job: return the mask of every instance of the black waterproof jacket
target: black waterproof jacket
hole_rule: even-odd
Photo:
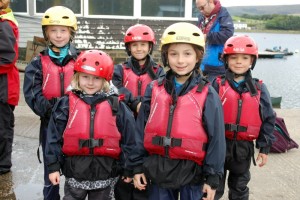
[[[67,124],[69,116],[69,96],[64,96],[56,103],[53,109],[48,126],[46,148],[45,152],[46,158],[46,164],[48,165],[50,173],[56,171],[62,171],[65,176],[69,178],[74,178],[79,181],[84,180],[94,181],[97,180],[104,180],[115,177],[121,173],[124,175],[128,176],[131,171],[128,167],[128,154],[131,152],[135,145],[135,141],[134,137],[136,132],[135,121],[132,113],[123,101],[113,105],[117,105],[116,110],[116,124],[121,135],[121,153],[119,161],[111,157],[89,155],[87,156],[67,156],[62,153],[63,138],[63,134]],[[91,104],[107,99],[106,95],[102,94],[95,94],[92,98],[79,93],[79,95],[86,103]],[[111,104],[113,102],[107,101]],[[106,116],[106,113],[102,114]]]
[[[202,117],[203,119],[202,123],[208,136],[208,144],[206,150],[207,153],[202,166],[201,166],[190,160],[178,160],[156,155],[148,155],[143,146],[144,130],[146,124],[149,117],[151,101],[151,96],[153,84],[149,84],[146,91],[140,110],[137,120],[137,124],[138,134],[136,140],[137,146],[131,156],[130,159],[134,161],[134,174],[143,173],[154,182],[158,184],[162,187],[171,188],[178,188],[183,185],[190,184],[199,184],[205,182],[215,188],[219,185],[219,180],[223,174],[223,168],[225,157],[225,138],[223,112],[221,103],[217,93],[211,86],[209,86]],[[198,72],[194,71],[190,78],[186,82],[178,96],[182,96],[188,93],[193,88],[201,83],[210,84],[205,81]],[[157,81],[163,81],[166,91],[170,94],[174,93],[174,75],[170,69],[166,76],[162,80],[158,79]]]
[[[271,147],[275,140],[274,132],[274,128],[276,115],[273,109],[271,101],[269,92],[265,84],[262,82],[260,89],[261,93],[260,94],[259,110],[262,122],[258,138],[255,141],[257,150],[258,148],[261,153],[268,154]],[[254,156],[254,149],[251,150],[252,146],[253,146],[253,142],[241,141],[233,141],[227,140],[227,151],[230,150],[230,151],[234,150],[236,152],[227,152],[227,157],[237,155],[241,158],[244,157],[247,159],[249,159]],[[251,87],[247,86],[246,81],[242,83],[237,87],[234,86],[233,78],[234,74],[229,70],[227,70],[225,75],[221,77],[229,82],[230,86],[239,93],[245,93],[250,92]],[[254,84],[258,82],[258,79],[252,78],[251,71],[248,71],[244,80],[248,80]],[[212,85],[218,93],[219,91],[219,86],[215,78]],[[235,146],[235,148],[231,148],[230,146]],[[250,148],[251,151],[245,150]],[[233,159],[238,159],[237,157]]]
[[[139,76],[148,73],[150,77],[154,80],[165,75],[164,69],[161,66],[154,62],[152,58],[148,55],[146,60],[145,65],[142,69],[137,60],[132,57],[133,56],[129,57],[127,61],[121,64],[115,65],[114,70],[114,72],[112,80],[113,84],[118,88],[119,92],[119,94],[123,94],[125,95],[125,99],[124,100],[131,109],[135,112],[137,107],[138,103],[142,101],[143,96],[134,97],[130,90],[128,90],[125,86],[124,88],[123,80],[124,76],[123,69],[123,65],[128,68],[131,68],[134,73]],[[157,70],[155,74],[154,69]]]
[[[23,89],[25,100],[28,105],[33,111],[34,113],[42,118],[48,118],[50,114],[55,101],[50,101],[45,98],[42,92],[43,76],[41,60],[40,56],[38,55],[26,66],[25,71]],[[71,44],[70,45],[69,53],[64,59],[61,64],[57,58],[50,57],[51,61],[57,65],[63,67],[71,60],[76,60],[76,59],[80,52]],[[41,52],[42,55],[48,55],[48,48]]]

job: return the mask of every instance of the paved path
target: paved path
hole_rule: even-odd
[[[26,104],[22,95],[20,104],[15,111],[16,120],[15,133],[15,137],[13,149],[13,163],[12,172],[6,175],[0,176],[0,200],[8,200],[12,199],[25,200],[37,200],[42,199],[43,175],[43,166],[37,162],[36,152],[38,143],[39,122],[39,118],[35,116]],[[252,178],[250,184],[250,200],[300,200],[299,190],[300,184],[300,150],[294,149],[284,154],[270,154],[268,164],[262,168],[252,165],[251,168]],[[284,118],[292,138],[300,144],[300,109],[276,109],[277,115]],[[21,73],[21,82],[23,82],[23,73]],[[63,188],[61,185],[61,194],[63,194]],[[223,199],[227,199],[227,195]]]

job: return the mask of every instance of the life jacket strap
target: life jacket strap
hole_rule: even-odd
[[[245,132],[247,131],[247,127],[238,125],[236,124],[225,124],[225,130],[230,131],[241,132]]]
[[[103,139],[93,139],[89,138],[91,139],[80,139],[79,142],[79,149],[83,148],[84,147],[92,148],[99,147],[103,146]]]
[[[169,147],[181,146],[182,140],[182,139],[166,137],[164,136],[156,136],[152,138],[152,144],[153,144],[166,147],[168,146]]]

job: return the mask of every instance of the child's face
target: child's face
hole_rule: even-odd
[[[145,41],[137,41],[139,42],[134,42],[130,43],[129,48],[129,49],[131,52],[132,56],[138,60],[144,59],[146,57],[150,50],[150,47],[149,42]]]
[[[227,59],[229,69],[236,74],[242,74],[248,71],[251,66],[253,61],[253,57],[251,55],[243,54],[230,54],[232,55],[228,55],[228,61]]]
[[[53,44],[57,47],[64,47],[70,40],[71,35],[70,32],[69,28],[65,26],[51,25],[47,27],[46,32],[47,36],[52,44]]]
[[[104,79],[100,77],[88,74],[81,72],[80,71],[79,78],[79,87],[87,94],[92,95],[102,90],[103,85],[104,83]]]
[[[184,75],[192,71],[194,68],[197,62],[197,57],[196,52],[191,44],[183,43],[177,43],[169,45],[168,51],[167,55],[170,68],[179,75]]]

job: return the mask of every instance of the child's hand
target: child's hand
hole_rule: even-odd
[[[144,174],[135,174],[134,179],[133,178],[135,188],[139,189],[140,190],[145,190],[146,188],[147,183],[146,178]]]
[[[256,160],[257,163],[260,162],[259,165],[259,167],[263,167],[267,162],[268,155],[261,153],[259,153]]]
[[[137,105],[136,111],[138,114],[140,109],[141,103],[140,101]]]
[[[133,178],[127,177],[122,177],[122,179],[125,183],[129,183],[132,182]]]
[[[207,195],[203,196],[202,200],[214,200],[214,195],[215,197],[216,190],[212,189],[208,184],[204,184],[202,192]]]
[[[57,170],[57,172],[50,173],[49,175],[49,179],[53,185],[58,185],[60,182],[60,174]]]

